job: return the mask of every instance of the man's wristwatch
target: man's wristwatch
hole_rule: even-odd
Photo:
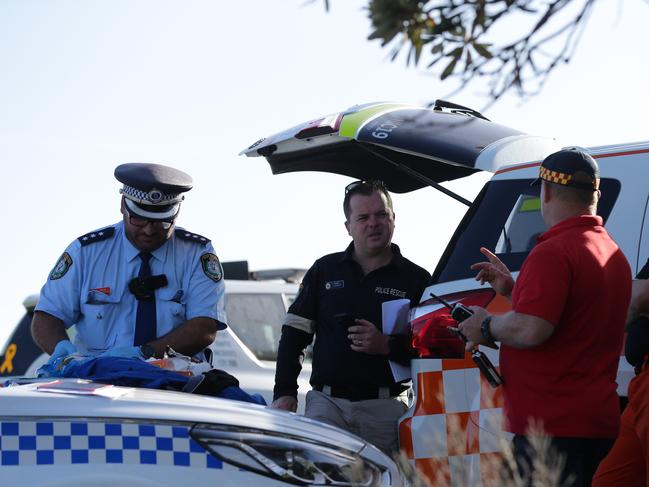
[[[139,352],[145,361],[146,360],[155,356],[155,350],[151,345],[147,344],[144,344],[139,347]]]
[[[488,316],[482,321],[480,329],[482,337],[489,342],[495,342],[495,339],[492,334],[490,328],[492,317],[493,316]]]

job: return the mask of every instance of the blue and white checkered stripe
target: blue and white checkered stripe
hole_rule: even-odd
[[[0,425],[0,466],[56,465],[73,464],[122,464],[161,465],[219,469],[223,468],[223,463],[208,452],[189,436],[189,428],[184,426],[111,422],[55,421],[2,421]]]

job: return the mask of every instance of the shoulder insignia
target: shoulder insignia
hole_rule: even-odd
[[[59,279],[65,275],[72,265],[73,263],[72,259],[68,253],[64,252],[59,259],[52,270],[49,276],[49,280],[55,280]]]
[[[84,246],[111,238],[115,235],[115,227],[107,227],[105,228],[91,232],[80,237],[78,239],[82,246]]]
[[[204,246],[210,243],[210,239],[197,234],[193,233],[181,228],[177,228],[175,231],[175,236],[180,239],[194,242],[200,244]]]
[[[206,276],[216,282],[218,282],[222,279],[223,275],[223,271],[220,262],[218,258],[215,254],[211,253],[205,253],[200,257],[202,269]]]

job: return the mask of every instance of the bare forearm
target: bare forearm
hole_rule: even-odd
[[[61,320],[47,313],[36,311],[32,320],[31,329],[32,337],[37,345],[46,353],[52,354],[56,344],[63,340],[68,340],[69,338],[66,332],[64,324]]]
[[[511,311],[503,315],[493,317],[491,323],[491,333],[496,340],[506,345],[516,348],[529,348],[541,345],[552,335],[554,328],[552,324],[538,317]]]
[[[205,317],[196,317],[185,322],[167,334],[149,343],[154,348],[157,357],[162,357],[168,345],[176,351],[185,355],[192,356],[208,347],[215,340],[217,329],[217,322],[213,319]]]

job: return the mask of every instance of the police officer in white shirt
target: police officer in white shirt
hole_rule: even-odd
[[[192,188],[192,178],[182,171],[158,164],[128,163],[115,168],[115,177],[125,186],[120,190],[123,221],[86,234],[72,242],[58,260],[41,291],[32,324],[32,337],[44,351],[52,355],[49,361],[74,353],[89,355],[107,355],[136,358],[162,357],[167,346],[186,355],[195,355],[213,343],[217,331],[226,328],[226,319],[223,300],[224,288],[222,268],[209,239],[175,226],[183,194]],[[75,343],[70,343],[66,330],[75,324],[76,328]]]

